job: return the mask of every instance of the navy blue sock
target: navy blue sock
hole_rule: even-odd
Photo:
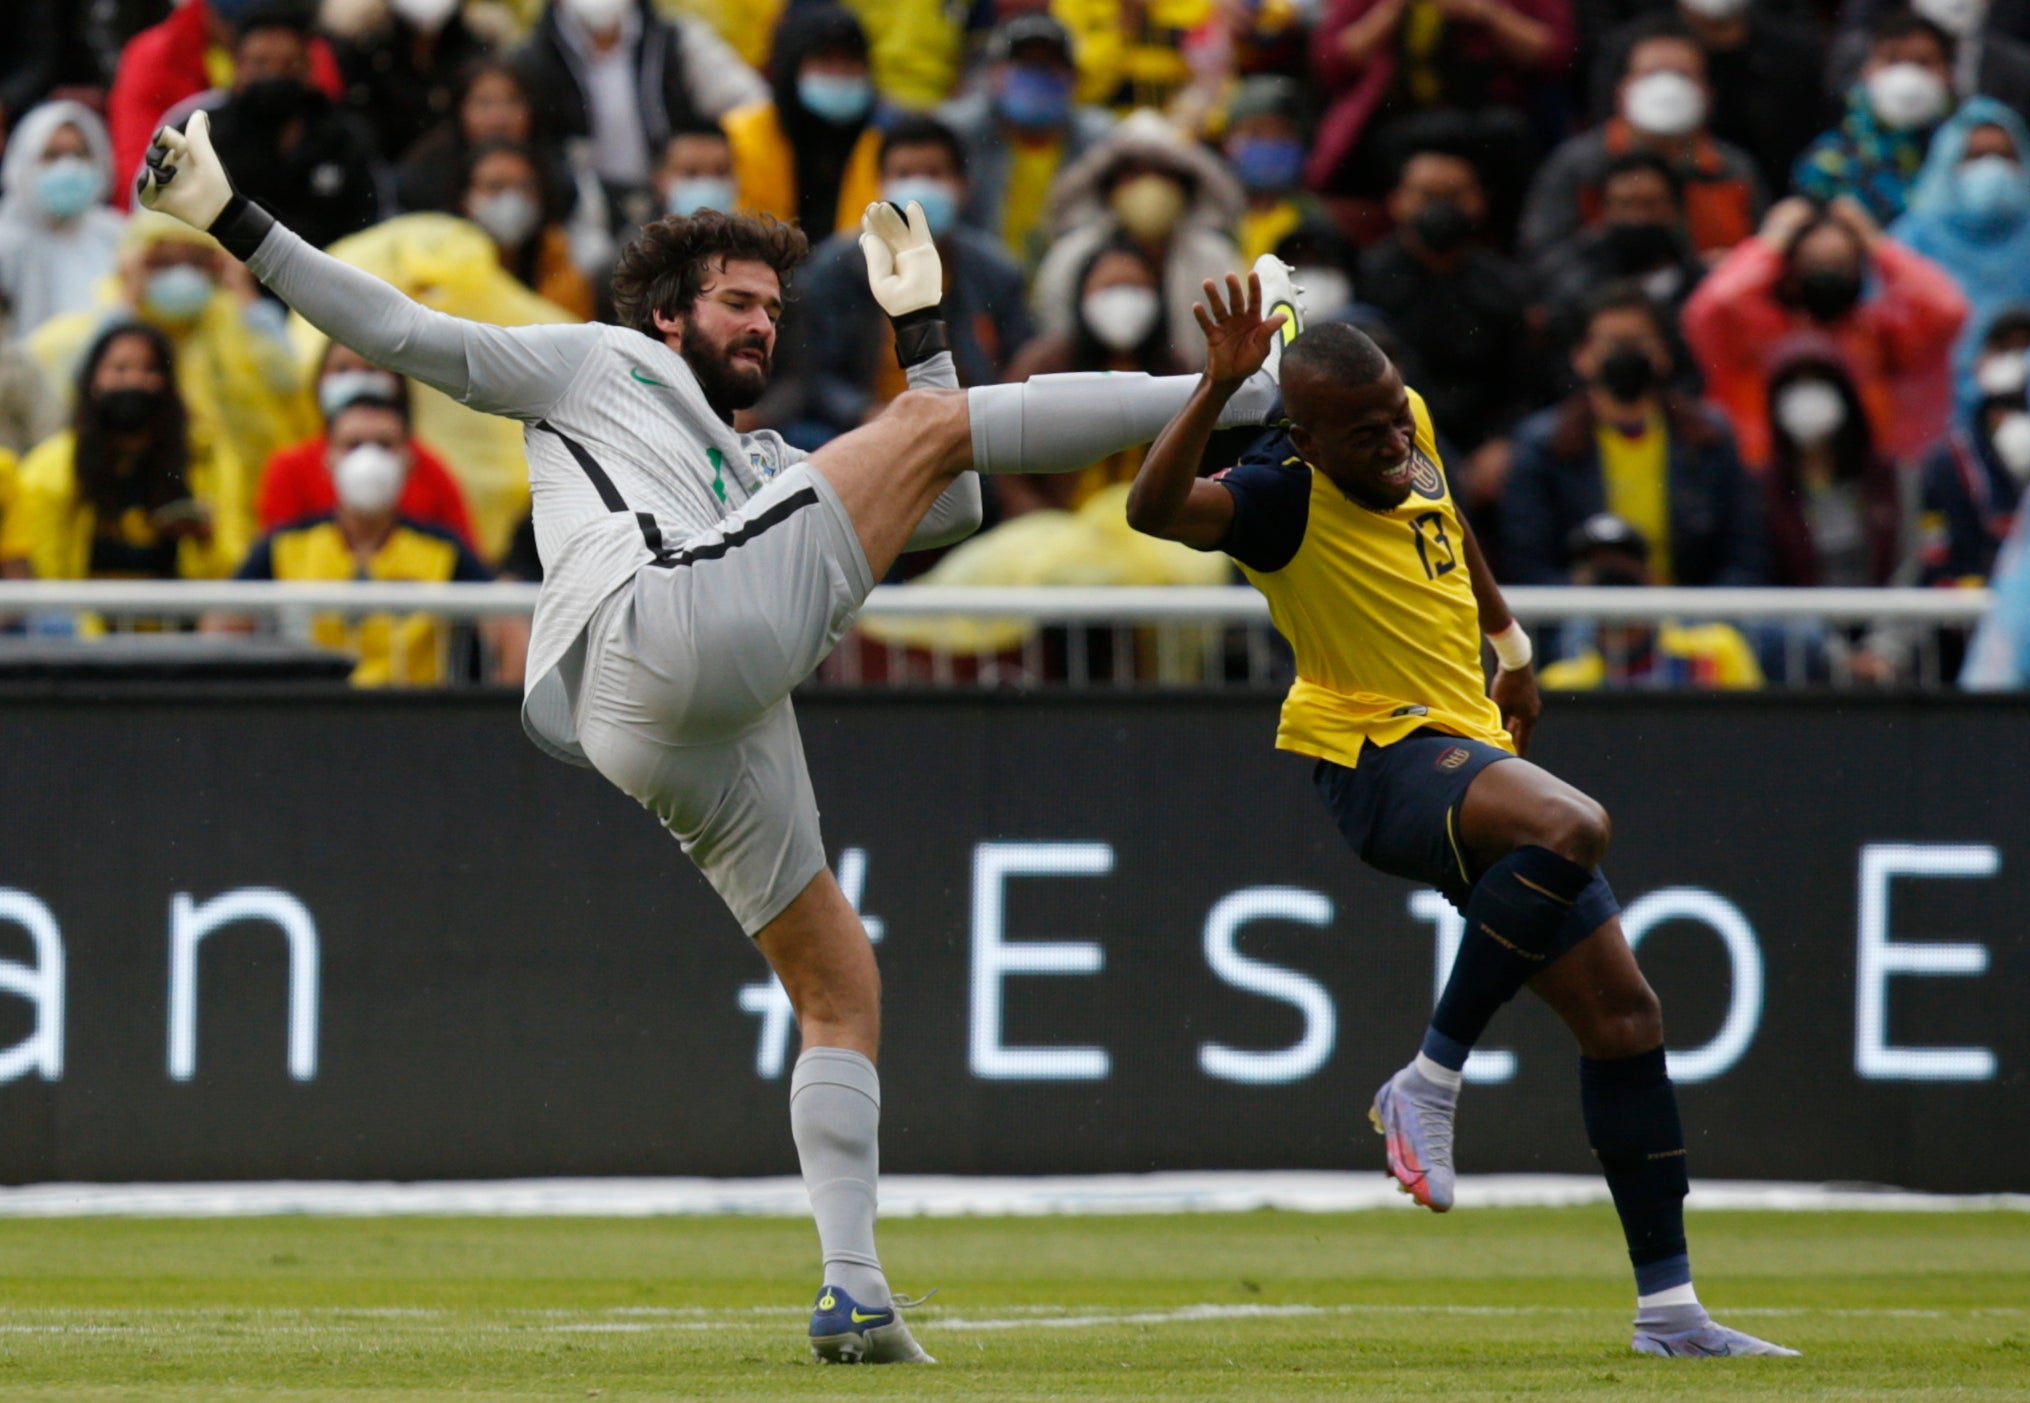
[[[1522,847],[1489,868],[1471,890],[1465,911],[1467,929],[1431,1021],[1422,1051],[1439,1064],[1458,1070],[1498,1009],[1551,960],[1557,940],[1577,898],[1594,877],[1590,871],[1543,847]]]
[[[1650,1295],[1691,1281],[1683,1221],[1683,1202],[1688,1186],[1684,1140],[1673,1086],[1662,1047],[1632,1057],[1604,1060],[1580,1058],[1582,1109],[1588,1137],[1605,1176],[1624,1231],[1640,1295]]]

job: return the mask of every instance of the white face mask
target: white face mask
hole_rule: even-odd
[[[2030,414],[2022,411],[2011,411],[2000,420],[1990,437],[1997,455],[2014,478],[2020,483],[2030,478]]]
[[[1976,386],[1985,398],[2000,398],[2021,394],[2030,379],[2030,361],[2024,352],[2003,352],[1986,355],[1977,362],[1974,374]]]
[[[1914,63],[1898,62],[1877,70],[1865,80],[1867,97],[1875,116],[1891,130],[1911,130],[1930,125],[1945,115],[1951,103],[1951,94],[1945,83],[1930,70]]]
[[[1650,73],[1630,83],[1624,91],[1622,114],[1637,130],[1654,136],[1677,137],[1688,135],[1700,127],[1707,116],[1707,98],[1700,85],[1685,74],[1667,70]]]
[[[333,467],[332,476],[337,500],[342,507],[362,514],[377,515],[390,509],[398,499],[407,475],[407,464],[401,456],[378,443],[364,443],[347,452]]]
[[[585,28],[595,34],[604,34],[615,28],[635,0],[552,0],[558,3]]]
[[[1980,30],[1987,13],[1987,0],[1913,0],[1912,9],[1920,17],[1930,21],[1953,36],[1963,38],[1972,36]]]
[[[1307,318],[1316,319],[1329,317],[1350,305],[1353,300],[1353,285],[1347,274],[1339,268],[1321,265],[1297,268],[1292,278],[1299,291],[1302,308]]]
[[[1124,284],[1101,289],[1087,295],[1082,301],[1082,315],[1093,335],[1104,345],[1116,351],[1128,351],[1141,344],[1155,326],[1160,313],[1160,301],[1157,293],[1151,288]]]
[[[1746,12],[1749,7],[1750,0],[1680,0],[1681,5],[1695,16],[1711,21],[1723,21],[1732,19]]]
[[[1847,418],[1847,407],[1843,398],[1832,384],[1818,380],[1801,380],[1788,385],[1779,395],[1773,408],[1776,421],[1786,434],[1803,447],[1812,448],[1825,444],[1844,426]]]
[[[476,201],[471,210],[471,218],[502,246],[511,248],[520,247],[537,228],[541,219],[541,210],[536,201],[520,190],[506,189]]]
[[[390,0],[390,6],[394,13],[417,29],[433,33],[442,27],[459,7],[460,0]]]

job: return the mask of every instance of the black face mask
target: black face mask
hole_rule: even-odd
[[[1839,320],[1852,311],[1860,299],[1862,283],[1858,274],[1828,269],[1814,269],[1800,273],[1796,279],[1798,301],[1805,311],[1818,322],[1827,323]]]
[[[93,402],[93,417],[103,428],[116,433],[129,433],[146,426],[162,405],[163,392],[138,388],[122,388],[102,392]]]
[[[1434,200],[1424,205],[1411,220],[1411,226],[1420,244],[1429,252],[1442,256],[1455,250],[1473,234],[1474,221],[1471,215],[1457,204],[1444,200]]]
[[[258,123],[284,123],[299,115],[311,100],[314,92],[308,86],[293,79],[274,78],[257,80],[248,84],[234,95],[233,103],[247,114],[249,119]]]
[[[1647,352],[1637,346],[1623,345],[1610,352],[1600,363],[1594,379],[1613,399],[1626,404],[1641,400],[1657,386],[1659,378],[1655,366]]]
[[[1671,225],[1650,223],[1608,224],[1604,234],[1605,245],[1618,271],[1626,274],[1643,272],[1679,261],[1679,246],[1676,232]]]

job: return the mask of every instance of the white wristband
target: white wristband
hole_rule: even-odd
[[[1499,633],[1488,635],[1488,640],[1502,669],[1506,671],[1516,671],[1528,666],[1533,659],[1533,647],[1529,636],[1519,623],[1512,620],[1509,626]]]

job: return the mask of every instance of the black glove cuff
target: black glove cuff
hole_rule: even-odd
[[[236,192],[209,230],[229,253],[243,262],[250,258],[276,222],[274,215]]]
[[[948,329],[939,306],[908,313],[892,319],[898,361],[905,370],[951,349]]]

